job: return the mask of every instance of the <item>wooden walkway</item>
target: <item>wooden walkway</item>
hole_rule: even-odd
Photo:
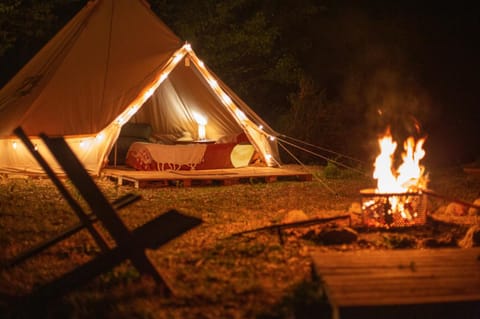
[[[180,171],[139,171],[124,169],[106,168],[102,170],[102,176],[109,177],[117,180],[118,185],[122,185],[125,183],[133,183],[136,188],[152,186],[166,186],[180,182],[184,187],[189,187],[195,184],[202,185],[209,185],[218,182],[224,185],[233,185],[245,180],[256,179],[260,179],[266,182],[273,182],[279,179],[294,179],[302,181],[308,181],[312,180],[312,174],[298,168],[247,167],[241,168],[223,169]]]
[[[332,308],[332,318],[338,319],[359,318],[387,318],[406,318],[480,318],[480,248],[460,249],[450,249],[367,251],[339,252],[324,252],[316,251],[312,253],[314,269],[324,286],[328,300]]]

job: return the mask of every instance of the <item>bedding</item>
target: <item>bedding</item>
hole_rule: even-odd
[[[150,137],[152,132],[152,128],[149,124],[143,123],[126,123],[121,129],[120,133],[115,145],[116,153],[113,149],[109,155],[109,163],[117,165],[124,165],[127,153],[130,146],[135,142],[151,142]]]
[[[138,170],[179,170],[233,168],[233,165],[230,156],[236,143],[208,144],[188,144],[168,145],[151,143],[135,142],[130,147],[127,153],[126,160],[126,164]]]

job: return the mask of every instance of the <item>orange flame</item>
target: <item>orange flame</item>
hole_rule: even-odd
[[[377,193],[403,193],[421,188],[425,188],[428,180],[425,174],[425,167],[419,163],[424,157],[426,153],[423,148],[425,137],[416,142],[413,137],[409,137],[404,144],[404,152],[402,156],[403,163],[396,170],[393,168],[394,156],[397,145],[393,140],[389,130],[388,129],[384,136],[379,139],[380,153],[376,158],[374,166],[375,168],[373,176],[377,181]]]

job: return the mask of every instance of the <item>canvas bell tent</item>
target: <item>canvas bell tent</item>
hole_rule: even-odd
[[[155,133],[167,135],[189,132],[196,138],[200,138],[198,114],[208,122],[203,126],[206,138],[214,140],[244,132],[267,166],[273,166],[279,163],[275,132],[198,59],[191,47],[176,36],[150,9],[145,0],[92,0],[18,72],[0,91],[0,172],[42,172],[40,168],[24,146],[12,133],[16,127],[22,127],[41,153],[56,170],[60,170],[38,137],[41,132],[51,136],[63,136],[89,172],[94,175],[99,174],[114,146],[123,125],[128,122],[149,123]]]

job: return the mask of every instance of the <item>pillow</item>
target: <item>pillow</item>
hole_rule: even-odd
[[[119,137],[116,142],[117,152],[117,157],[115,160],[115,145],[109,155],[109,163],[113,165],[115,163],[118,165],[124,165],[127,153],[129,148],[132,143],[139,141],[148,142],[152,132],[152,128],[150,124],[144,123],[126,123],[122,126]]]
[[[233,149],[230,155],[231,162],[232,164],[235,168],[240,167],[245,167],[249,165],[251,161],[253,155],[255,151],[255,148],[250,144],[237,144]]]
[[[120,132],[120,136],[127,137],[133,137],[148,140],[152,132],[152,128],[150,124],[146,123],[130,123],[130,122],[123,125]]]
[[[194,168],[199,170],[204,169],[211,169],[230,168],[234,168],[230,158],[230,155],[233,149],[236,144],[234,143],[225,143],[223,144],[208,144],[205,152],[203,161]]]

